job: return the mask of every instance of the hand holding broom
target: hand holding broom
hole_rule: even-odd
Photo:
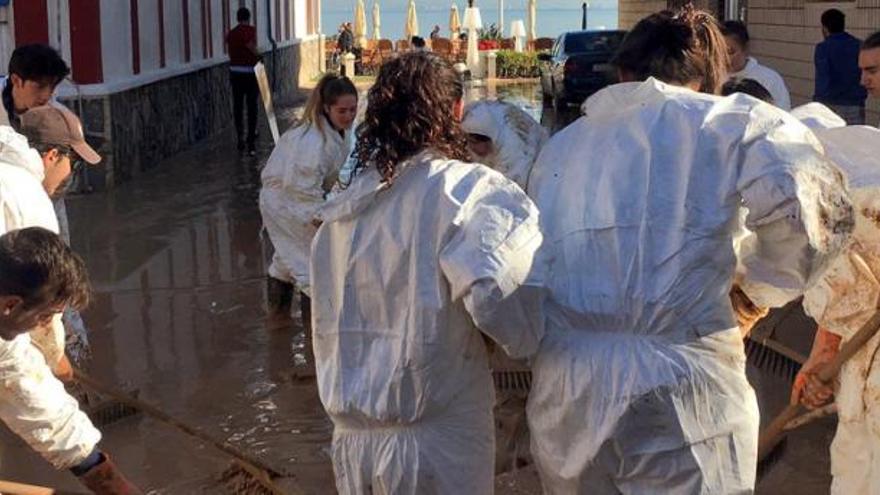
[[[830,361],[817,366],[814,372],[815,378],[821,383],[825,384],[829,383],[838,375],[843,364],[859,351],[877,332],[880,327],[880,311],[876,311],[871,317],[858,331],[853,337],[842,346],[839,353]],[[758,447],[758,461],[763,460],[779,442],[785,433],[785,426],[802,412],[803,407],[798,403],[793,403],[788,406],[760,433]]]

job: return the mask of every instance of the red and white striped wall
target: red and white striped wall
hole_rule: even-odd
[[[74,81],[81,85],[100,85],[110,87],[136,86],[140,82],[159,79],[226,60],[225,33],[236,25],[235,16],[237,9],[243,6],[250,9],[261,49],[270,48],[270,34],[279,46],[289,45],[317,34],[320,26],[320,0],[13,0],[11,7],[0,7],[0,73],[5,73],[5,64],[14,46],[36,42],[47,43],[57,48],[71,65]]]

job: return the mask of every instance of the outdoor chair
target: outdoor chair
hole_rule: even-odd
[[[376,74],[383,61],[380,53],[378,49],[364,48],[361,53],[361,67],[363,75],[372,75]]]
[[[505,50],[514,50],[515,48],[515,40],[512,38],[508,38],[506,39],[502,39],[500,43],[500,49]]]
[[[386,39],[380,39],[377,43],[377,51],[379,58],[383,61],[388,59],[392,54],[394,50],[393,44],[390,40]]]
[[[411,47],[410,42],[409,40],[398,40],[397,43],[396,49],[398,52],[402,52],[409,51]]]
[[[433,41],[433,51],[438,55],[451,62],[455,61],[452,42],[446,38],[435,38]]]
[[[541,37],[543,38],[538,38],[534,40],[534,51],[541,51],[548,50],[552,49],[554,42],[552,38]]]

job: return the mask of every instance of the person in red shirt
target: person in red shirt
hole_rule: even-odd
[[[256,154],[255,142],[256,138],[257,104],[259,89],[253,67],[260,61],[260,55],[257,49],[256,29],[250,24],[251,14],[247,8],[241,7],[237,12],[238,25],[227,33],[226,40],[230,61],[230,79],[232,88],[234,117],[238,140],[238,151],[245,151],[245,146],[248,154],[252,156]],[[248,125],[246,138],[243,131],[243,105],[246,101],[248,116]]]

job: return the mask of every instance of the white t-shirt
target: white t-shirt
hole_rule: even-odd
[[[741,71],[730,74],[730,78],[743,79],[752,79],[758,82],[768,90],[773,99],[776,106],[787,111],[791,109],[791,103],[788,89],[783,79],[779,73],[768,67],[761,65],[753,57],[749,57],[746,65]]]

